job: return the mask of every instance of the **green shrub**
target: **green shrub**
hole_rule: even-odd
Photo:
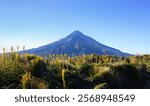
[[[21,79],[22,84],[22,88],[25,89],[47,89],[48,88],[48,84],[42,80],[38,78],[32,76],[30,72],[26,72],[22,77],[22,81]]]

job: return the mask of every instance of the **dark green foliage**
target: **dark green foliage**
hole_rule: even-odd
[[[34,62],[32,73],[32,75],[38,77],[39,78],[43,78],[48,77],[49,74],[46,63],[42,60],[38,60],[35,64]]]
[[[66,80],[66,82],[68,86],[69,89],[87,89],[91,88],[91,84],[90,81],[84,78],[83,79],[83,75],[82,77],[78,71],[67,71],[65,76]]]
[[[111,72],[113,73],[113,76],[116,76],[115,83],[116,81],[116,84],[111,86],[115,86],[112,88],[115,88],[116,85],[116,87],[122,89],[120,88],[133,89],[140,88],[144,87],[145,83],[145,75],[147,74],[146,72],[147,70],[145,65],[138,65],[138,66],[130,64],[124,64],[126,65],[121,65],[112,67],[110,71]]]
[[[21,81],[21,76],[17,76],[19,75],[17,73],[13,73],[9,72],[0,71],[0,88],[8,89],[17,88],[21,88],[21,83],[20,85]]]
[[[91,73],[92,75],[93,70],[92,65],[85,63],[83,65],[82,63],[80,70],[79,71],[81,76],[85,78],[90,77]]]

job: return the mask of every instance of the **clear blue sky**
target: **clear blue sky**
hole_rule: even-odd
[[[0,49],[4,47],[8,49],[11,45],[15,46],[18,45],[22,46],[24,45],[28,48],[32,48],[47,44],[57,40],[66,36],[76,29],[104,44],[118,49],[122,51],[135,54],[138,53],[142,54],[146,53],[150,53],[150,0],[0,0]]]

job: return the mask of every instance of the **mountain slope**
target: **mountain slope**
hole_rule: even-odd
[[[50,54],[66,54],[71,56],[74,55],[79,55],[84,53],[85,54],[93,54],[91,53],[102,55],[110,55],[121,56],[125,57],[123,56],[128,56],[129,54],[121,52],[121,51],[107,46],[100,43],[90,37],[89,37],[85,35],[79,31],[75,31],[71,33],[71,34],[64,38],[52,43],[42,46],[38,48],[32,49],[25,51],[28,53],[32,53],[38,55],[42,55],[42,56]]]

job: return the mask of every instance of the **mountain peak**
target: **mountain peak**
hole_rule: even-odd
[[[85,36],[83,33],[78,30],[74,31],[68,36],[74,37]]]
[[[83,33],[78,30],[76,30],[71,33],[81,34]]]

